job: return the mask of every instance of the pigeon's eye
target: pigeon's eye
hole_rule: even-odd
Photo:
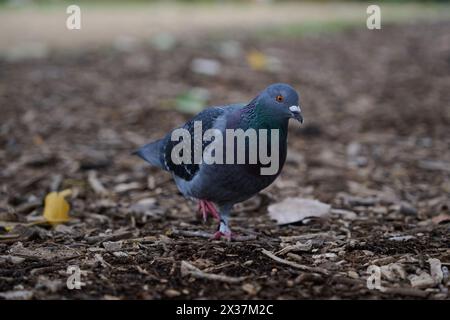
[[[283,102],[284,98],[282,95],[277,95],[276,97],[276,101],[279,102]]]

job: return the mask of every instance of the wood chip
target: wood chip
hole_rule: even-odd
[[[88,174],[88,180],[89,184],[96,194],[102,195],[106,195],[108,192],[101,182],[98,178],[97,176],[97,172],[93,170],[90,170]]]
[[[182,261],[181,264],[181,274],[184,276],[188,276],[186,275],[192,276],[199,279],[204,279],[223,282],[228,283],[238,283],[243,281],[248,278],[246,277],[232,277],[224,275],[220,275],[208,273],[206,273],[186,261]]]
[[[305,271],[319,273],[327,275],[330,273],[325,269],[321,268],[311,267],[305,265],[301,265],[295,262],[280,258],[271,252],[264,249],[262,249],[262,253],[274,260],[280,263]],[[289,253],[288,256],[290,255]]]

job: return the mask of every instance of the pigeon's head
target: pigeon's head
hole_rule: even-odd
[[[293,118],[297,120],[301,123],[303,123],[303,118],[299,102],[299,96],[295,89],[289,85],[281,83],[276,83],[278,84],[273,84],[268,87],[257,97],[257,101],[259,105],[262,105],[265,111],[269,111],[271,117],[279,119],[286,119]]]

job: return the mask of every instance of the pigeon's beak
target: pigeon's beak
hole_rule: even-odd
[[[290,107],[289,108],[290,112],[291,110],[292,117],[299,121],[301,123],[303,123],[303,117],[301,113],[301,110],[299,106],[294,105]]]

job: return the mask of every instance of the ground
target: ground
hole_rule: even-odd
[[[232,58],[218,50],[223,40],[178,41],[174,50],[160,51],[149,45],[122,45],[115,48],[92,49],[73,53],[56,52],[38,59],[12,61],[8,59],[0,60],[0,146],[0,296],[45,299],[101,298],[110,299],[212,298],[217,299],[253,298],[270,299],[329,298],[348,299],[417,298],[448,299],[448,268],[450,264],[449,213],[450,173],[450,48],[449,21],[398,26],[388,25],[377,33],[355,27],[340,33],[276,39],[247,36],[239,38],[240,51]],[[207,238],[216,228],[215,222],[202,223],[195,203],[182,198],[168,174],[153,168],[130,154],[137,146],[157,138],[191,117],[176,110],[177,97],[194,87],[207,88],[209,105],[247,101],[269,84],[287,81],[300,91],[305,123],[290,125],[288,160],[281,175],[273,185],[254,198],[235,208],[230,225],[241,241],[214,241]],[[267,214],[268,206],[287,197],[311,198],[332,205],[331,216],[279,227]],[[41,219],[45,195],[50,191],[72,189],[70,222],[54,226],[31,222]],[[444,271],[439,282],[412,285],[411,276],[430,271],[429,260],[439,259]],[[221,72],[210,76],[193,72],[189,66],[194,58],[208,58],[220,62]],[[277,61],[274,68],[250,68],[245,53],[254,51],[268,55]],[[386,290],[372,290],[367,287],[369,265],[385,266],[382,283]],[[67,269],[71,264],[80,267],[84,284],[80,290],[69,290],[66,285]]]

